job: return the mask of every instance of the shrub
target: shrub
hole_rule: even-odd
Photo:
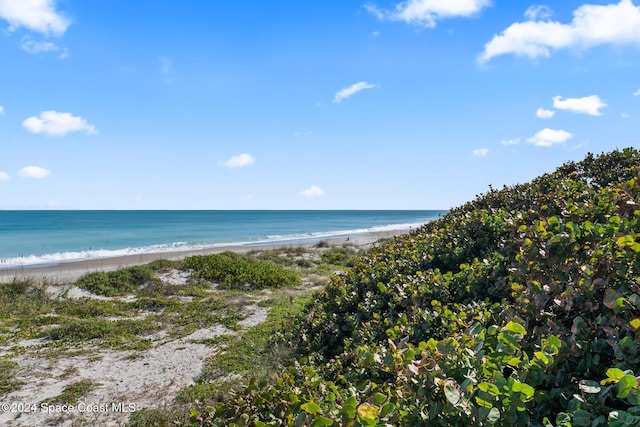
[[[396,238],[357,260],[348,274],[337,276],[309,306],[290,335],[297,344],[298,359],[273,381],[252,382],[209,409],[199,408],[192,413],[192,423],[207,425],[360,425],[464,425],[625,426],[640,425],[640,227],[640,152],[632,148],[565,164],[555,172],[536,178],[532,182],[489,192],[405,236]]]
[[[294,286],[300,284],[300,277],[294,272],[272,262],[256,260],[233,252],[224,252],[219,254],[187,257],[183,263],[184,268],[193,269],[193,277],[198,279],[219,282],[223,288],[232,289],[239,289],[247,287],[253,289],[274,288]]]
[[[160,282],[154,276],[154,270],[147,264],[142,266],[136,266],[109,272],[98,272],[90,273],[77,280],[75,284],[79,287],[99,295],[110,296],[119,296],[133,293],[137,291],[139,287],[148,282]]]

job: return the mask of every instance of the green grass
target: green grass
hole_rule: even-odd
[[[239,337],[230,339],[223,353],[217,355],[207,360],[202,374],[206,378],[213,379],[230,374],[238,374],[244,377],[268,377],[276,370],[282,367],[291,355],[290,348],[283,343],[279,343],[274,337],[278,337],[281,331],[287,330],[290,320],[301,311],[308,298],[290,298],[285,295],[270,301],[261,302],[260,306],[266,306],[270,308],[266,321],[249,329]]]
[[[5,358],[0,358],[0,397],[7,394],[16,389],[19,388],[19,384],[20,385],[16,379],[16,377],[19,367],[16,363],[12,361]]]
[[[42,404],[51,405],[74,405],[90,391],[96,387],[103,385],[89,380],[82,380],[68,385],[63,390],[61,394],[50,399],[43,401]]]
[[[85,343],[90,341],[108,348],[125,349],[135,349],[144,350],[150,348],[150,340],[140,338],[139,335],[147,335],[157,330],[158,326],[154,321],[146,319],[142,320],[120,320],[116,321],[93,319],[78,319],[52,329],[44,335],[52,340],[63,341],[70,344],[81,343]]]

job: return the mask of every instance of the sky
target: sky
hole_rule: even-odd
[[[0,209],[450,209],[490,189],[526,182],[569,161],[579,161],[587,154],[638,146],[640,126],[640,0],[531,2],[520,0],[277,0],[189,0],[0,0]]]

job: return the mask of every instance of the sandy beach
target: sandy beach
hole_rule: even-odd
[[[249,330],[266,321],[271,309],[265,302],[279,300],[292,301],[296,297],[309,294],[322,288],[312,274],[302,278],[301,286],[291,289],[276,289],[242,294],[220,291],[213,285],[205,291],[205,296],[197,299],[180,294],[180,288],[191,284],[190,271],[171,270],[158,275],[158,279],[178,294],[162,298],[171,298],[187,312],[210,299],[216,299],[221,323],[210,322],[179,333],[174,322],[162,323],[163,313],[132,308],[138,298],[134,295],[108,297],[94,294],[74,285],[76,279],[89,272],[114,270],[159,259],[180,259],[188,256],[229,251],[243,252],[302,247],[312,249],[305,256],[319,258],[318,254],[330,247],[353,246],[354,250],[368,248],[381,240],[404,234],[408,230],[397,230],[323,239],[323,246],[316,241],[293,241],[269,245],[223,246],[206,250],[147,254],[63,263],[55,266],[7,270],[0,271],[0,283],[29,277],[45,291],[50,312],[42,312],[40,318],[51,316],[56,320],[38,328],[45,331],[70,321],[56,311],[69,307],[94,307],[88,317],[75,320],[95,324],[114,322],[141,322],[152,317],[158,325],[153,333],[137,338],[148,340],[145,349],[111,347],[105,342],[98,346],[94,340],[59,342],[23,332],[3,336],[5,341],[0,347],[0,357],[18,367],[16,389],[5,395],[4,400],[16,406],[0,413],[0,425],[33,426],[58,425],[65,426],[96,425],[115,426],[124,424],[132,412],[147,408],[161,408],[171,404],[180,391],[196,384],[207,362],[218,357],[226,348],[216,343],[218,338],[240,337]],[[46,402],[60,402],[69,387],[82,383],[91,384],[71,409],[58,408]],[[127,313],[111,318],[99,314],[104,304],[116,304]],[[226,326],[223,319],[232,314],[240,318],[231,329]],[[231,374],[229,381],[237,377]]]
[[[52,283],[72,282],[87,273],[99,271],[111,271],[135,265],[145,264],[160,259],[176,260],[195,255],[201,255],[217,253],[228,251],[243,253],[258,249],[263,250],[276,249],[284,247],[311,247],[317,244],[318,240],[296,240],[271,244],[256,244],[220,246],[198,250],[168,252],[148,253],[114,257],[65,262],[50,266],[29,266],[6,269],[0,269],[0,282],[7,282],[26,278],[38,281],[45,281]],[[332,245],[337,245],[348,243],[361,247],[365,247],[374,243],[379,240],[388,238],[407,233],[407,229],[366,233],[349,236],[343,236],[321,239]]]

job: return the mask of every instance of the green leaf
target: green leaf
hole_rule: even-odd
[[[519,392],[526,396],[528,398],[534,397],[533,396],[535,392],[534,388],[527,384],[526,383],[514,382],[512,389],[515,392]]]
[[[559,337],[553,335],[548,337],[547,337],[546,341],[545,339],[547,345],[554,347],[557,349],[558,349],[561,347],[562,343]]]
[[[616,241],[616,243],[621,247],[631,247],[634,245],[635,241],[634,237],[630,235],[620,236]]]
[[[526,335],[526,330],[523,326],[518,323],[511,321],[507,323],[507,325],[503,329],[513,333],[522,335]]]
[[[500,391],[498,387],[494,384],[492,383],[485,382],[478,384],[478,388],[482,391],[487,393],[492,396],[495,397],[500,395]]]
[[[640,329],[640,318],[636,318],[630,321],[630,326],[633,331]]]
[[[625,376],[625,372],[618,368],[608,368],[606,372],[607,377],[616,380],[616,381],[621,379],[621,378]]]
[[[302,404],[300,408],[304,411],[309,414],[318,414],[322,412],[322,410],[320,406],[314,402],[307,402],[309,403]]]
[[[376,405],[380,405],[386,401],[387,397],[384,395],[380,393],[376,393],[372,398],[372,402]]]
[[[475,396],[476,404],[477,402],[478,406],[485,408],[489,408],[489,409],[493,407],[493,404],[490,402],[485,400],[478,396]]]
[[[635,376],[631,375],[624,375],[618,383],[618,389],[617,398],[623,398],[627,397],[632,390],[637,387],[637,380]]]
[[[312,424],[313,427],[328,427],[333,425],[334,421],[328,418],[323,416],[320,416],[315,418]]]
[[[376,420],[380,411],[376,406],[371,405],[367,403],[362,403],[359,407],[357,411],[358,416],[362,418],[368,418],[366,419]]]
[[[550,360],[544,352],[540,351],[536,351],[534,354],[536,358],[543,362],[544,366],[549,365],[552,360]]]
[[[612,427],[628,427],[637,426],[640,422],[640,417],[632,415],[624,411],[613,411],[609,413],[608,423]]]
[[[587,427],[591,425],[591,418],[588,412],[584,410],[576,410],[573,414],[573,425],[576,426],[583,427]]]
[[[396,406],[392,403],[388,403],[384,405],[381,407],[380,417],[385,417],[393,412],[396,408]]]

